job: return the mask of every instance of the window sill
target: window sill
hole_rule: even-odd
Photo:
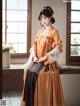
[[[80,66],[73,66],[61,65],[59,68],[60,75],[61,74],[80,74]],[[16,71],[20,70],[18,71],[23,71],[24,67],[24,64],[11,64],[9,68],[3,68],[3,70],[14,70],[12,71],[18,70]]]
[[[60,73],[61,74],[80,74],[80,66],[70,66],[66,65],[62,65],[59,67]]]

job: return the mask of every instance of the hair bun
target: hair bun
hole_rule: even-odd
[[[46,7],[43,8],[46,9],[51,13],[52,16],[54,13],[51,7],[50,6],[46,6]]]

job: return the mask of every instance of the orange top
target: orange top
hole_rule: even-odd
[[[39,30],[36,37],[36,38],[34,42],[34,45],[33,45],[35,48],[35,53],[37,58],[39,59],[44,56],[44,55],[50,51],[54,48],[57,47],[60,51],[61,53],[62,51],[62,40],[61,42],[59,34],[56,28],[52,27],[48,33],[47,35],[41,35]],[[52,46],[54,43],[54,47]]]

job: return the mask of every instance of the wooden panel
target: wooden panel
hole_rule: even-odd
[[[11,91],[13,90],[16,91],[22,90],[23,84],[23,69],[22,71],[20,70],[3,70],[3,91],[7,90],[8,92],[8,90]]]

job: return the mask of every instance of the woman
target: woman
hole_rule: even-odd
[[[49,6],[47,6],[43,8],[40,13],[38,18],[41,23],[41,28],[38,32],[36,38],[32,47],[30,50],[30,55],[29,60],[24,71],[25,72],[24,75],[24,81],[25,83],[23,89],[23,93],[21,106],[30,106],[25,103],[27,102],[24,98],[24,94],[25,94],[24,90],[25,88],[25,84],[27,83],[25,79],[27,74],[27,68],[31,65],[29,64],[36,61],[40,62],[44,61],[44,63],[48,65],[48,69],[49,70],[45,71],[46,69],[45,68],[41,69],[40,73],[39,74],[38,78],[35,85],[34,100],[34,104],[32,105],[37,106],[64,106],[64,100],[61,84],[59,73],[58,64],[57,65],[57,60],[59,56],[62,51],[62,40],[61,42],[59,34],[57,30],[52,24],[56,23],[55,22],[55,20],[53,16],[54,13],[51,7]]]

